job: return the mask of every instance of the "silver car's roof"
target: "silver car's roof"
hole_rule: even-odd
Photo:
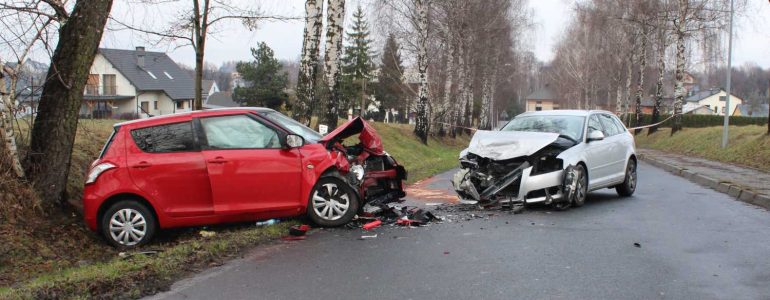
[[[593,113],[601,113],[614,114],[610,112],[602,110],[548,110],[546,111],[535,111],[525,112],[516,116],[516,117],[523,116],[548,116],[552,115],[557,116],[587,116]]]

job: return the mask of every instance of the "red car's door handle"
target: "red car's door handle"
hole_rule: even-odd
[[[222,157],[217,157],[215,158],[207,161],[210,163],[220,164],[228,162]]]
[[[153,165],[145,161],[142,161],[138,163],[137,164],[132,166],[134,168],[145,168],[150,167]]]

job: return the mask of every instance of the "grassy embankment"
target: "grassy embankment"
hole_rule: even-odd
[[[15,179],[7,171],[7,164],[0,167],[0,209],[0,299],[91,298],[137,298],[166,288],[179,277],[238,255],[255,245],[273,240],[283,235],[294,221],[268,227],[255,227],[251,224],[213,226],[205,230],[217,233],[212,237],[204,238],[199,233],[200,227],[161,232],[157,240],[139,251],[158,250],[156,254],[148,255],[136,254],[122,259],[117,252],[85,228],[76,210],[43,211],[27,183]],[[468,138],[448,139],[431,138],[427,146],[420,143],[413,135],[411,125],[374,124],[382,137],[385,149],[409,170],[409,183],[456,166],[458,152],[467,145]],[[101,120],[81,120],[74,151],[67,193],[74,204],[80,199],[84,176],[90,163],[98,153],[111,130],[115,121]],[[23,137],[20,142],[23,148],[27,142]]]
[[[645,131],[636,136],[637,147],[655,149],[670,152],[696,156],[712,160],[742,165],[770,172],[770,136],[766,135],[768,127],[751,125],[753,126],[730,126],[730,136],[727,148],[721,149],[722,127],[686,128],[672,137],[670,135],[670,129],[664,128],[653,134],[648,136]]]

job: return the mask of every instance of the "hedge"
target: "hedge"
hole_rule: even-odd
[[[722,126],[724,123],[724,116],[712,115],[699,115],[687,114],[682,116],[682,126],[685,128],[698,128],[718,126]],[[768,117],[763,117],[730,116],[730,125],[740,126],[755,125],[765,126],[768,122]],[[651,124],[652,115],[644,114],[641,117],[639,126]],[[629,121],[626,125],[630,127],[638,126],[635,123],[635,114],[629,114]],[[670,127],[673,123],[673,118],[660,125],[660,127]],[[670,117],[670,115],[661,115],[658,122],[666,119]],[[621,117],[625,123],[625,116]]]

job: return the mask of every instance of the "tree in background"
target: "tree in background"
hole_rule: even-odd
[[[428,45],[430,36],[429,31],[429,0],[414,0],[413,3],[416,14],[415,31],[417,35],[417,68],[419,80],[418,97],[416,108],[416,118],[414,133],[424,144],[427,144],[427,139],[430,128],[428,122],[429,107],[428,66],[429,61],[428,56]]]
[[[248,84],[247,86],[235,88],[233,98],[238,102],[247,104],[249,106],[260,106],[278,109],[287,101],[288,97],[285,91],[288,84],[288,74],[282,71],[282,66],[279,61],[275,58],[273,50],[267,46],[264,42],[260,42],[257,48],[251,49],[254,62],[239,62],[236,67],[237,71]]]
[[[318,64],[322,27],[323,1],[311,0],[307,0],[305,5],[306,15],[306,23],[304,31],[303,46],[297,83],[297,102],[294,108],[294,118],[303,123],[309,125],[317,100],[316,89],[317,75],[319,68]]]
[[[354,109],[357,105],[360,107],[359,115],[363,117],[368,104],[366,100],[368,97],[366,87],[375,67],[372,61],[371,43],[369,27],[362,9],[359,5],[353,15],[353,22],[351,31],[347,33],[348,46],[346,46],[342,62],[341,90],[342,92],[341,103],[341,107],[349,107]],[[355,99],[360,99],[360,103],[356,103]]]
[[[78,116],[88,75],[97,51],[112,5],[113,0],[78,0],[71,13],[67,14],[63,6],[56,10],[64,20],[59,32],[59,39],[52,58],[46,81],[44,85],[38,109],[38,114],[34,123],[30,143],[30,154],[28,158],[27,174],[44,204],[53,204],[65,199],[63,198],[67,181],[78,120]]]
[[[326,40],[324,62],[324,78],[327,89],[324,99],[326,106],[321,118],[321,124],[329,126],[329,130],[336,128],[339,116],[340,88],[340,57],[342,50],[343,31],[345,12],[345,0],[329,0],[327,6],[327,17]]]
[[[401,56],[399,52],[399,46],[393,33],[389,34],[382,52],[382,60],[378,77],[378,81],[375,87],[375,94],[381,105],[380,109],[389,114],[393,108],[397,111],[400,119],[403,119],[407,111],[405,102],[406,94],[404,84],[402,80],[403,74],[403,69]],[[387,119],[393,122],[392,116]]]
[[[165,1],[141,0],[147,4],[156,6],[160,10],[159,14],[164,17],[169,16],[167,25],[162,28],[145,28],[146,20],[132,22],[111,18],[114,22],[126,29],[132,30],[152,36],[156,39],[149,41],[155,44],[166,43],[180,43],[192,46],[194,50],[196,63],[195,68],[196,73],[194,77],[195,85],[195,96],[193,108],[200,111],[203,107],[202,90],[205,50],[208,35],[213,32],[216,25],[230,21],[238,21],[250,30],[256,30],[259,21],[266,20],[275,20],[282,21],[299,19],[295,17],[273,16],[264,15],[257,7],[238,6],[230,0],[192,0],[192,7],[184,7],[174,12],[167,11],[180,6],[178,1]]]

